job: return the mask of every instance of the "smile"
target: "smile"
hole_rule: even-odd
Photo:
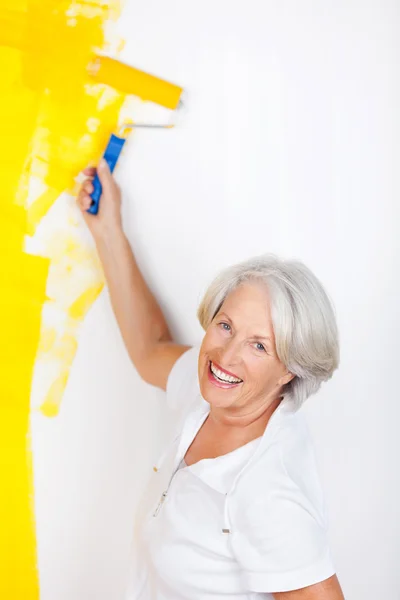
[[[239,378],[230,375],[222,371],[218,368],[210,360],[209,365],[209,378],[213,380],[217,383],[221,384],[220,387],[232,387],[238,385],[244,381]]]

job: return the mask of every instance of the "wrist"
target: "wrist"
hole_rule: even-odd
[[[99,253],[105,249],[109,250],[120,243],[125,241],[126,237],[122,225],[115,225],[112,227],[106,227],[97,232],[94,236],[95,243]]]

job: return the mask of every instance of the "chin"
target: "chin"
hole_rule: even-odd
[[[208,359],[205,365],[203,361],[202,371],[199,378],[200,391],[204,400],[209,403],[211,407],[222,408],[229,407],[237,401],[238,395],[238,387],[224,388],[219,387],[210,381],[209,364]],[[239,387],[240,387],[244,384],[242,383]]]
[[[224,398],[220,395],[209,389],[209,386],[204,386],[200,385],[201,394],[203,399],[212,407],[217,408],[228,408],[233,402],[232,398],[230,399]]]

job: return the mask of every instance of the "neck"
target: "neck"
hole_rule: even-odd
[[[238,435],[245,438],[255,439],[263,434],[270,418],[283,399],[279,397],[271,401],[266,406],[265,404],[260,407],[247,409],[247,410],[229,407],[225,408],[211,406],[209,417],[210,425],[221,434],[225,435],[229,432],[233,435]]]

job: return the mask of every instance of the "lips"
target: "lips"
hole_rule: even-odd
[[[217,363],[213,360],[212,363],[215,367],[224,373],[236,379],[242,379],[239,376],[231,372],[230,372],[223,368]]]
[[[208,364],[207,375],[208,381],[215,387],[222,389],[226,391],[231,390],[243,384],[242,380],[236,383],[225,382],[218,378],[211,370],[211,360]],[[224,369],[224,373],[226,372]]]

